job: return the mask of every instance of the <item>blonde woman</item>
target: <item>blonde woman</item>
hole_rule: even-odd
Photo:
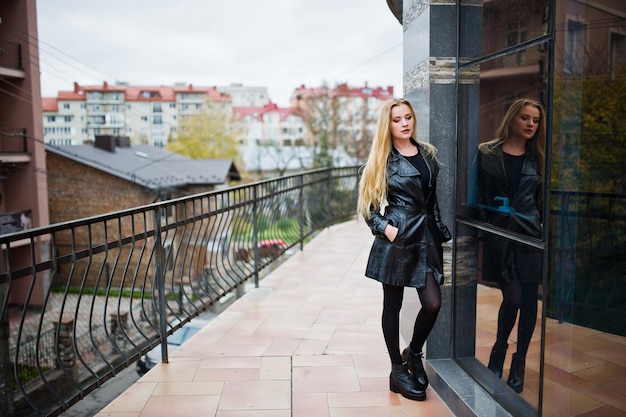
[[[392,366],[390,378],[390,390],[410,399],[420,401],[425,399],[428,380],[422,361],[424,344],[434,325],[441,305],[441,295],[439,286],[443,283],[443,260],[442,243],[451,238],[448,229],[442,224],[436,194],[436,183],[439,167],[436,157],[436,150],[432,145],[416,142],[416,114],[410,102],[404,99],[392,99],[385,104],[381,111],[376,132],[367,162],[362,172],[359,187],[358,211],[364,218],[375,237],[370,253],[365,275],[382,283],[383,295],[382,330]],[[412,339],[408,347],[400,353],[400,313],[405,287],[415,287],[422,307],[416,317]]]
[[[498,227],[537,238],[542,236],[542,222],[541,218],[546,134],[546,118],[543,106],[535,100],[524,98],[515,101],[509,108],[496,132],[496,138],[478,146],[478,197],[482,210],[483,220]],[[482,274],[484,280],[498,283],[502,291],[503,299],[499,310],[496,340],[491,352],[488,368],[501,378],[508,345],[508,339],[519,316],[516,351],[513,355],[507,384],[518,393],[523,391],[526,356],[536,324],[539,283],[541,278],[542,260],[541,253],[527,246],[487,233],[483,238],[483,263]]]

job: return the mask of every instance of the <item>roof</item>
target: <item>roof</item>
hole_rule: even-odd
[[[225,183],[230,179],[241,181],[241,177],[232,160],[226,159],[194,159],[160,148],[148,145],[136,145],[128,147],[116,147],[114,152],[98,148],[93,145],[78,145],[56,146],[46,144],[46,151],[50,152],[152,190],[157,190],[175,188],[192,185],[220,185]]]
[[[228,94],[220,93],[216,87],[196,87],[191,84],[176,86],[140,86],[123,84],[117,85],[110,85],[106,82],[101,85],[84,86],[74,82],[74,91],[59,91],[55,99],[67,101],[74,100],[85,101],[85,92],[119,92],[124,94],[125,101],[175,101],[177,93],[197,93],[206,94],[211,101],[228,101]]]
[[[290,116],[295,115],[299,115],[299,110],[295,107],[284,107],[282,108],[271,102],[270,102],[262,106],[237,106],[233,107],[233,111],[235,118],[240,119],[247,117],[253,117],[259,120],[262,120],[265,114],[277,113],[282,121],[286,120]]]
[[[57,112],[58,110],[58,106],[57,99],[55,98],[42,98],[42,111],[46,112]]]

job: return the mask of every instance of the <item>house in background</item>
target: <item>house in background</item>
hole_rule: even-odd
[[[58,223],[144,205],[188,195],[206,192],[230,186],[232,182],[242,180],[240,175],[232,160],[214,159],[194,159],[150,145],[131,145],[128,137],[98,136],[93,145],[46,146],[47,158],[46,167],[48,174],[48,198],[51,223]]]
[[[121,83],[109,84],[105,82],[101,85],[84,86],[74,82],[73,91],[60,91],[55,98],[42,98],[44,139],[47,144],[64,145],[78,145],[91,142],[99,135],[129,136],[133,143],[165,147],[170,139],[177,136],[180,121],[187,116],[196,114],[208,107],[224,108],[230,112],[231,101],[229,96],[218,91],[217,87],[199,87],[188,84],[177,84],[173,86],[140,86]]]
[[[131,146],[128,137],[97,136],[94,145],[60,146],[46,145],[50,218],[53,224],[102,214],[111,213],[111,220],[88,229],[77,225],[72,234],[54,236],[54,250],[61,255],[113,242],[121,235],[127,236],[154,230],[157,212],[149,218],[136,216],[124,210],[190,195],[204,193],[231,186],[233,182],[242,179],[232,160],[194,159],[156,147],[147,145]],[[124,271],[116,269],[114,260],[93,256],[83,263],[78,263],[72,271],[59,268],[52,280],[52,285],[84,285],[96,288],[102,282],[109,282],[116,286],[127,285],[127,277]],[[199,216],[205,216],[211,207],[191,206],[174,202],[160,213],[161,226],[172,225],[177,221],[179,213],[189,216],[190,210]],[[198,231],[189,231],[182,227],[163,232],[163,243],[166,250],[181,243],[196,239]],[[138,256],[139,249],[132,254],[121,249],[119,256],[137,269],[146,271],[146,277],[153,277],[152,271],[148,271],[147,257]],[[205,248],[196,248],[194,256],[204,257]],[[155,248],[147,246],[148,253],[152,253]],[[210,224],[211,218],[206,217],[205,224]]]

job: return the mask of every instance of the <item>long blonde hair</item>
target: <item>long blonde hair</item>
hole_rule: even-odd
[[[522,110],[525,106],[529,105],[538,109],[540,114],[540,119],[538,128],[533,138],[529,139],[526,146],[527,150],[536,161],[541,177],[544,177],[545,146],[546,138],[546,124],[547,124],[544,107],[541,103],[535,100],[527,98],[520,98],[510,106],[496,131],[496,138],[479,145],[479,150],[484,153],[493,153],[497,152],[500,146],[509,139],[510,131],[510,126],[513,120]]]
[[[416,118],[414,108],[408,100],[401,98],[395,98],[386,102],[383,106],[380,113],[375,134],[367,161],[361,172],[361,176],[359,186],[359,194],[357,206],[357,212],[366,218],[370,218],[370,210],[372,207],[375,211],[379,211],[387,202],[387,166],[392,150],[393,146],[390,124],[393,107],[404,104],[409,107],[413,122],[416,123]],[[436,152],[436,148],[430,144],[424,143],[420,143],[424,151],[424,157],[430,156],[434,159]],[[414,139],[417,144],[416,136],[417,126],[414,126]]]

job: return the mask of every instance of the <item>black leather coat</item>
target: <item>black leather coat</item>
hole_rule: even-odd
[[[425,287],[428,265],[434,272],[436,281],[441,285],[443,281],[443,258],[442,243],[451,239],[449,231],[442,223],[436,196],[436,179],[440,168],[434,159],[425,157],[424,160],[430,171],[431,185],[430,192],[426,195],[421,185],[421,174],[408,160],[394,150],[387,164],[388,205],[382,214],[372,209],[370,218],[366,221],[372,232],[376,236],[371,249],[365,275],[386,284],[421,288]],[[383,233],[388,223],[398,228],[398,234],[392,243]],[[418,144],[420,153],[424,154],[424,148]]]
[[[508,180],[500,147],[490,154],[478,152],[478,200],[481,211],[482,220],[501,228],[540,239],[542,235],[541,211],[538,202],[542,191],[540,174],[537,163],[534,159],[528,157],[524,158],[520,183],[514,195],[508,195]],[[483,279],[494,282],[508,281],[517,279],[523,282],[539,280],[541,276],[541,253],[523,244],[516,243],[508,239],[487,233],[483,238]],[[509,199],[510,210],[500,211],[499,206],[503,203],[494,198],[505,197]]]

